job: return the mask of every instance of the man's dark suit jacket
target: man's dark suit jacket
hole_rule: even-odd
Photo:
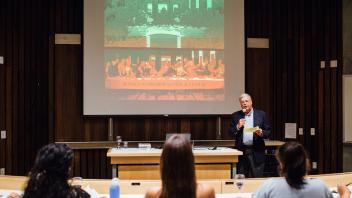
[[[260,110],[256,109],[253,108],[254,112],[253,117],[253,127],[259,126],[262,130],[263,134],[263,136],[259,136],[255,133],[253,133],[253,156],[255,164],[260,164],[264,163],[265,159],[265,146],[264,139],[268,138],[271,132],[271,127],[266,117],[266,116],[265,112]],[[242,151],[244,150],[245,146],[243,143],[243,128],[245,127],[241,127],[238,131],[237,128],[237,124],[239,120],[245,117],[245,113],[241,111],[237,111],[232,114],[231,119],[231,126],[229,130],[229,134],[233,137],[234,137],[236,142],[235,145],[236,148]]]

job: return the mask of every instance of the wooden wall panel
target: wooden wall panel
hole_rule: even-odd
[[[341,54],[342,44],[341,32],[342,28],[341,21],[341,1],[332,1],[328,0],[320,1],[315,0],[309,1],[265,1],[271,5],[269,13],[270,17],[263,17],[265,13],[257,12],[257,8],[262,6],[263,1],[257,0],[246,1],[246,37],[267,37],[271,40],[270,55],[270,63],[268,67],[254,58],[253,57],[263,55],[268,52],[246,49],[246,91],[253,94],[259,94],[258,90],[265,90],[268,86],[249,81],[254,79],[248,79],[248,75],[253,76],[253,69],[263,73],[263,67],[268,70],[272,70],[272,77],[268,77],[273,83],[269,90],[273,91],[272,98],[263,98],[274,101],[271,105],[261,108],[269,108],[274,113],[271,117],[274,130],[272,138],[284,140],[284,122],[296,122],[304,131],[304,135],[297,138],[308,150],[313,161],[318,162],[318,169],[312,173],[341,171],[341,132],[341,113],[342,109],[341,102],[341,63],[336,69],[330,68],[330,60],[336,59],[340,64],[342,60]],[[262,26],[254,23],[267,23],[273,29],[264,30]],[[320,70],[320,61],[326,61],[326,67]],[[312,127],[316,132],[315,136],[309,135]],[[334,156],[332,161],[325,156]],[[262,21],[266,19],[272,20],[270,22]]]
[[[5,115],[6,103],[6,74],[5,76],[6,71],[5,66],[4,64],[0,64],[0,130],[4,130],[6,127],[6,119]],[[5,52],[5,28],[2,27],[5,27],[5,15],[6,11],[5,10],[5,6],[1,6],[0,9],[0,56],[4,56]],[[6,143],[5,141],[0,139],[0,154],[1,152],[0,159],[0,168],[6,166]]]
[[[0,107],[1,117],[1,129],[7,130],[7,136],[6,140],[0,140],[1,148],[6,150],[0,155],[5,156],[5,162],[1,160],[1,168],[5,168],[5,174],[18,174],[22,175],[26,174],[32,164],[37,149],[48,142],[47,140],[48,132],[47,107],[48,99],[47,95],[48,91],[47,81],[48,39],[47,41],[48,31],[48,14],[47,10],[48,4],[46,1],[36,1],[35,3],[28,1],[24,2],[18,1],[4,1],[1,7],[1,38],[0,51],[2,56],[4,56],[5,64],[1,66],[1,94],[1,103]]]
[[[318,169],[312,173],[328,173],[342,170],[342,102],[341,76],[342,64],[342,0],[245,0],[245,38],[269,38],[269,49],[246,48],[246,91],[253,96],[255,106],[266,111],[273,128],[271,139],[284,140],[284,122],[295,122],[305,133],[297,138],[308,150],[313,161],[318,162]],[[8,174],[23,175],[28,171],[37,149],[45,143],[57,141],[108,141],[108,117],[82,117],[83,87],[83,45],[54,45],[54,33],[83,34],[83,0],[68,0],[32,1],[6,0],[0,8],[0,55],[5,55],[5,64],[0,66],[0,128],[7,129],[7,140],[0,140],[0,152],[5,154],[0,156],[0,168],[5,166]],[[230,139],[227,133],[230,122],[230,115],[221,115],[220,134],[218,132],[218,116],[113,116],[114,136],[121,135],[124,140],[163,140],[168,132],[184,133],[189,131],[194,139]],[[75,166],[73,174],[77,176],[100,178],[108,178],[112,173],[103,149],[89,150],[75,150]],[[330,68],[330,60],[337,60],[338,64],[337,68]],[[315,128],[316,136],[310,136],[310,128]],[[320,68],[320,61],[325,61],[326,68]]]
[[[78,150],[74,150],[74,153],[75,159],[72,171],[72,175],[73,177],[78,176],[80,176],[84,178],[111,178],[112,172],[112,167],[110,164],[110,159],[106,157],[107,149],[76,149]]]

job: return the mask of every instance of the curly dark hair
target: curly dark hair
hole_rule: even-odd
[[[29,180],[23,196],[25,198],[41,197],[52,198],[58,198],[85,197],[90,196],[82,190],[75,187],[70,186],[68,182],[69,175],[70,169],[73,159],[73,151],[65,144],[57,144],[53,143],[47,145],[43,147],[38,151],[34,165],[31,170],[29,174]]]

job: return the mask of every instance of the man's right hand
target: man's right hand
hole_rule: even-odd
[[[239,120],[237,124],[237,129],[239,129],[243,126],[244,126],[246,120],[243,118]]]

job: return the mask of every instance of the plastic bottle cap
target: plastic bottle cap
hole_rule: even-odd
[[[119,179],[117,178],[113,178],[112,181],[112,185],[118,185],[119,183]]]

